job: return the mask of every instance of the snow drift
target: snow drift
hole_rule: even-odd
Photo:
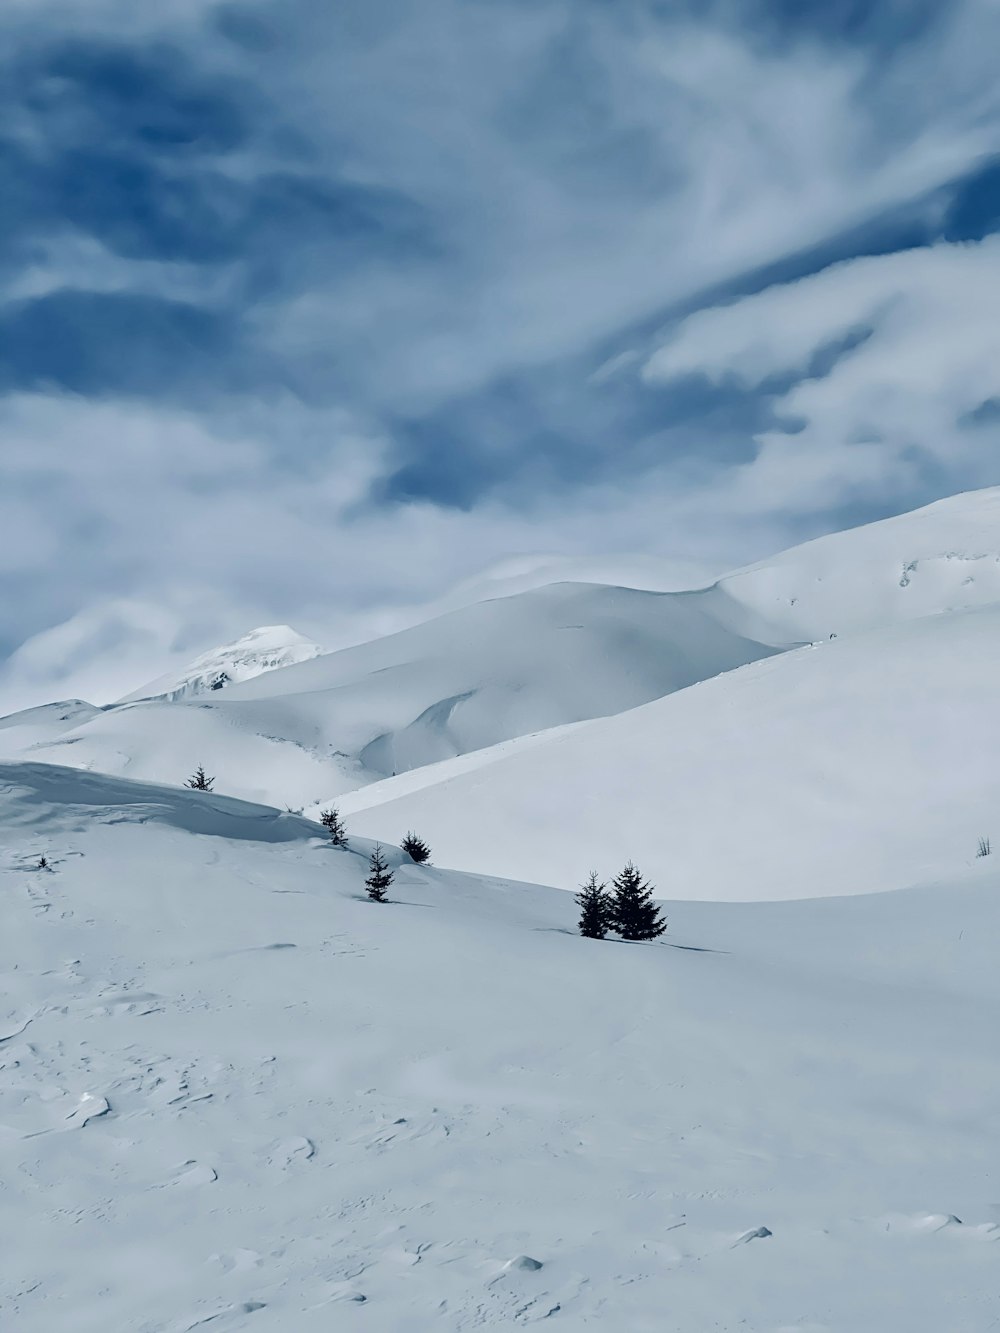
[[[654,946],[587,941],[574,935],[575,905],[566,893],[408,865],[396,850],[392,902],[379,907],[363,898],[367,843],[336,852],[304,820],[236,802],[43,765],[0,765],[0,1169],[1,1307],[17,1333],[215,1330],[312,1333],[547,1326],[568,1330],[821,1330],[981,1333],[995,1316],[998,1224],[995,1187],[996,1033],[1000,1019],[1000,883],[991,859],[900,894],[786,904],[669,904],[670,934]]]
[[[218,788],[246,798],[300,806],[399,772],[555,725],[620,711],[774,651],[723,628],[694,601],[665,594],[594,585],[560,584],[463,608],[431,622],[373,642],[260,675],[217,692],[173,702],[161,699],[107,711],[75,730],[23,753],[28,757],[147,779],[179,783],[201,762],[218,778]]]
[[[901,516],[823,537],[729,575],[698,596],[711,614],[743,635],[782,647],[856,633],[943,612],[1000,604],[1000,487],[955,496]]]
[[[411,827],[430,841],[441,864],[574,887],[594,868],[609,877],[630,857],[670,897],[713,899],[784,899],[895,888],[936,874],[973,855],[979,835],[990,832],[999,803],[997,663],[1000,659],[1000,607],[901,622],[887,629],[772,657],[623,714],[498,747],[367,788],[341,800],[350,831],[397,840]]]

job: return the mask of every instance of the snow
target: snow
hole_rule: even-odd
[[[622,710],[774,651],[722,627],[691,598],[605,586],[564,583],[468,606],[425,624],[373,642],[270,672],[218,691],[176,701],[160,700],[109,710],[70,733],[22,750],[23,756],[150,780],[180,783],[200,762],[218,779],[217,788],[245,798],[299,807],[393,774],[538,730]]]
[[[197,658],[187,667],[159,678],[132,692],[119,702],[124,703],[149,699],[184,700],[210,693],[274,670],[309,660],[323,652],[319,646],[287,625],[258,627],[233,643],[208,651]]]
[[[677,592],[703,588],[713,582],[715,574],[701,563],[646,555],[602,555],[589,556],[540,555],[509,558],[474,576],[461,582],[438,602],[437,610],[439,614],[479,601],[505,597],[556,583],[576,583],[599,584],[649,591]]]
[[[871,629],[948,610],[961,610],[1000,603],[1000,487],[950,497],[911,513],[818,539],[729,575],[701,595],[712,615],[744,635],[782,647]]]
[[[719,1329],[795,1333],[983,1333],[995,1319],[1000,1216],[993,1176],[998,1105],[1000,877],[991,857],[898,893],[786,903],[667,903],[670,934],[652,946],[586,941],[573,934],[575,906],[566,892],[409,865],[390,849],[397,876],[384,907],[362,896],[368,843],[337,852],[304,819],[220,797],[44,765],[0,764],[0,970],[5,978],[0,1008],[0,1307],[17,1333],[224,1330],[409,1333],[550,1324],[566,1333]],[[739,674],[767,675],[784,657]]]
[[[573,887],[593,869],[608,879],[630,858],[666,894],[680,898],[761,900],[873,892],[936,876],[974,855],[977,839],[995,829],[1000,800],[1000,767],[997,763],[997,663],[1000,659],[1000,606],[977,611],[941,614],[771,657],[628,712],[500,746],[366,788],[339,800],[349,832],[397,841],[412,828],[429,842],[440,865]]]
[[[673,562],[621,557],[511,560],[455,591],[456,608],[421,625],[328,655],[285,625],[262,629],[132,693],[120,706],[96,711],[83,704],[68,727],[65,704],[28,712],[0,723],[0,754],[178,785],[201,763],[217,780],[217,789],[253,801],[311,809],[341,797],[355,811],[412,793],[411,773],[420,788],[447,780],[462,809],[466,798],[451,781],[537,742],[540,733],[629,711],[680,690],[686,693],[665,715],[684,737],[689,705],[701,714],[688,688],[726,672],[714,695],[721,716],[743,704],[734,669],[803,643],[852,638],[950,612],[1000,605],[1000,488],[958,496],[906,515],[808,543],[703,587],[683,590],[696,572]],[[518,810],[538,832],[521,841],[529,854],[518,860],[510,838],[489,854],[506,858],[486,866],[474,860],[476,821],[463,841],[440,829],[455,865],[533,878],[565,865],[559,848],[539,869],[532,858],[545,833],[539,812]],[[724,828],[698,792],[676,794],[683,776],[672,767],[663,793],[673,809],[694,808],[688,841],[701,838],[728,848],[728,830],[742,823],[752,844],[760,840],[739,816],[732,782],[747,775],[722,776]],[[723,891],[714,870],[706,880],[701,856],[682,864],[698,895]],[[840,868],[870,887],[882,872],[889,853],[867,869],[864,855]],[[585,732],[596,743],[617,745],[613,727]],[[668,592],[609,584],[611,577],[673,589]],[[582,760],[581,772],[605,767],[602,752]],[[693,764],[703,786],[710,780],[708,757]],[[619,848],[584,840],[601,859]],[[413,806],[415,819],[431,809],[429,795]],[[595,582],[540,582],[572,574]],[[761,800],[777,790],[765,770]],[[552,830],[562,839],[573,823],[564,818]],[[874,693],[885,673],[871,660]],[[644,762],[643,772],[659,783],[660,768]],[[536,790],[530,767],[522,768],[527,790]],[[657,743],[671,753],[677,747],[661,733]],[[909,676],[914,665],[898,661],[895,668]],[[631,838],[639,814],[622,826]],[[770,862],[751,873],[771,873]]]
[[[1000,491],[984,491],[795,549],[694,591],[663,566],[655,592],[604,581],[600,562],[512,563],[456,592],[457,608],[412,629],[329,655],[283,626],[258,631],[104,710],[74,699],[0,719],[0,1237],[0,1309],[17,1333],[372,1330],[391,1333],[547,1324],[570,1333],[745,1330],[749,1333],[982,1333],[997,1321],[996,1033],[1000,1024],[1000,861],[975,855],[980,837],[1000,838],[996,664],[1000,657]],[[659,889],[670,930],[653,945],[580,939],[571,893],[592,869],[609,878],[630,858]],[[397,874],[383,906],[363,893],[374,838]],[[336,850],[307,817],[335,799],[345,817],[351,846]],[[433,864],[417,867],[395,845],[411,827],[431,844]],[[217,780],[209,794],[180,786],[199,763]],[[591,582],[543,582],[587,570]]]
[[[0,758],[14,757],[27,747],[61,736],[99,715],[101,709],[79,699],[61,701],[31,708],[0,718]]]

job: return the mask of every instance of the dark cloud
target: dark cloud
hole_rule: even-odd
[[[945,8],[934,0],[748,0],[739,0],[735,4],[724,1],[719,8],[737,17],[744,29],[756,33],[763,39],[784,44],[809,39],[875,50],[890,55],[923,36],[936,24],[946,20]]]
[[[213,392],[221,384],[230,389],[256,382],[261,369],[240,355],[240,337],[234,319],[188,303],[134,294],[100,293],[63,289],[45,296],[0,307],[0,389],[11,390],[58,388],[85,395],[125,394],[171,399],[187,391]]]
[[[575,364],[496,382],[480,393],[450,403],[423,418],[397,420],[394,424],[398,467],[376,492],[384,500],[432,500],[438,504],[469,510],[488,493],[516,505],[530,505],[535,497],[605,484],[614,487],[652,470],[711,471],[751,457],[753,434],[773,423],[768,393],[712,384],[695,376],[665,387],[641,385],[633,373],[594,379],[583,365]]]
[[[157,154],[196,154],[229,152],[246,142],[249,131],[244,105],[251,100],[247,87],[215,76],[209,79],[180,51],[161,44],[142,49],[76,38],[27,54],[12,74],[13,91],[28,111],[41,121],[50,142],[96,141],[105,144],[140,145]]]
[[[123,392],[171,396],[196,380],[202,390],[229,391],[258,382],[259,362],[249,337],[236,333],[255,303],[360,269],[390,253],[394,264],[404,264],[408,253],[428,255],[432,250],[419,209],[393,189],[338,178],[336,172],[309,170],[301,161],[279,166],[265,148],[274,137],[277,115],[247,82],[201,70],[195,57],[163,44],[144,49],[93,40],[62,41],[8,54],[0,147],[0,168],[6,185],[0,197],[0,270],[16,271],[28,261],[45,267],[47,247],[73,237],[91,238],[112,255],[137,263],[181,263],[226,273],[226,299],[199,306],[197,296],[181,302],[149,295],[141,268],[123,277],[120,292],[59,291],[0,307],[1,385],[7,389],[51,383],[85,393]],[[241,348],[248,364],[235,366]]]

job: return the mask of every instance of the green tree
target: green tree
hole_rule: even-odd
[[[367,892],[370,899],[377,902],[387,902],[387,897],[386,891],[394,879],[394,872],[390,871],[383,855],[381,845],[376,843],[369,860],[369,874],[365,881]]]
[[[194,775],[186,781],[186,786],[192,789],[202,791],[211,791],[214,783],[214,777],[207,777],[203,766],[200,764]]]
[[[348,841],[345,828],[337,807],[332,807],[321,812],[320,821],[329,833],[333,845],[337,847],[347,847]]]
[[[652,897],[652,886],[644,882],[639,871],[631,861],[624,868],[612,882],[613,897],[611,907],[612,927],[624,939],[630,941],[646,941],[656,939],[666,931],[666,922]]]
[[[430,859],[431,851],[426,842],[415,833],[411,831],[406,834],[401,844],[402,850],[406,852],[415,863],[420,864],[426,863]]]
[[[575,898],[580,910],[578,929],[582,936],[595,939],[604,939],[612,923],[612,901],[605,884],[598,882],[596,872],[591,872],[588,881],[583,885]]]

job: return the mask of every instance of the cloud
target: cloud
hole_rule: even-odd
[[[214,420],[211,431],[195,413],[170,408],[153,415],[142,406],[25,394],[9,397],[0,409],[6,483],[0,496],[0,603],[18,604],[21,647],[0,670],[0,695],[7,710],[56,696],[83,695],[105,703],[149,676],[158,662],[181,661],[290,609],[296,626],[329,646],[340,646],[408,625],[439,606],[442,591],[474,572],[523,555],[646,553],[707,562],[716,571],[756,552],[762,533],[751,524],[721,540],[705,526],[704,514],[676,514],[669,476],[654,477],[638,492],[627,479],[580,489],[573,504],[541,490],[529,506],[487,501],[465,511],[422,501],[385,506],[367,500],[373,478],[383,470],[385,442],[363,435],[349,418],[278,404],[272,420],[257,410]],[[326,448],[305,451],[303,462],[274,466],[273,418],[287,428],[289,414],[299,424],[305,445],[319,432]]]
[[[1000,335],[993,290],[1000,265],[1000,237],[992,236],[976,244],[951,244],[846,262],[808,278],[690,316],[642,369],[646,381],[662,383],[676,377],[698,375],[716,383],[730,379],[757,390],[791,377],[773,396],[773,409],[782,427],[758,435],[755,459],[735,467],[719,493],[729,506],[820,508],[857,493],[905,494],[924,468],[973,480],[995,476],[995,448],[989,436],[978,429],[984,408],[1000,394]],[[822,370],[809,371],[819,353],[839,347]]]
[[[984,447],[986,363],[964,332],[961,302],[980,320],[987,248],[965,266],[943,240],[988,240],[996,224],[999,14],[991,3],[802,6],[779,0],[663,6],[650,0],[231,0],[165,0],[151,7],[120,0],[10,0],[0,21],[0,475],[1,653],[65,623],[43,690],[72,681],[74,652],[114,675],[133,627],[137,654],[187,654],[263,621],[291,621],[332,642],[394,625],[476,567],[523,553],[645,550],[729,564],[856,517],[869,517],[996,474]],[[0,704],[31,689],[31,672],[11,665]],[[865,252],[885,253],[887,268],[838,264]]]

